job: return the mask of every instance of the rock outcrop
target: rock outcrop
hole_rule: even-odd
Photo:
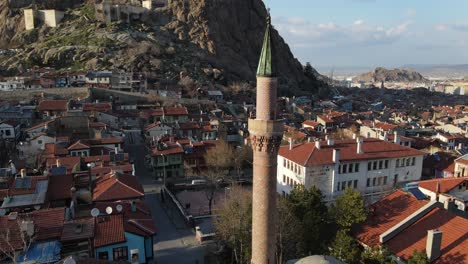
[[[380,67],[379,67],[374,70],[370,72],[362,74],[354,78],[353,77],[353,81],[370,83],[391,82],[404,83],[411,82],[420,82],[424,83],[429,81],[419,73],[411,70],[403,69],[394,69],[390,70]]]
[[[168,5],[149,12],[140,19],[129,24],[124,22],[102,23],[94,20],[94,5],[87,3],[76,8],[68,9],[60,25],[56,28],[39,27],[30,31],[25,31],[21,9],[8,7],[7,0],[0,0],[0,34],[4,36],[0,42],[0,48],[19,48],[14,55],[0,55],[0,71],[13,72],[35,65],[59,68],[107,69],[112,68],[144,72],[154,79],[178,80],[181,72],[188,72],[191,78],[200,83],[211,82],[254,81],[266,23],[267,12],[262,0],[169,0]],[[278,70],[281,74],[280,83],[283,90],[300,94],[314,92],[325,85],[321,80],[322,78],[314,69],[312,74],[305,75],[301,64],[293,55],[290,49],[277,31],[273,29],[273,38],[278,64]],[[50,5],[54,0],[44,0]]]

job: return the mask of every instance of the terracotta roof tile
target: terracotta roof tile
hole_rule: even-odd
[[[436,179],[421,181],[419,183],[419,187],[420,187],[433,192],[436,192],[437,186],[439,183],[440,187],[439,191],[442,193],[446,193],[450,191],[462,183],[466,181],[468,181],[468,177],[463,177],[465,178],[452,178]]]
[[[356,239],[368,246],[374,246],[379,245],[379,236],[386,231],[397,224],[417,210],[429,202],[426,200],[418,200],[413,196],[399,190],[397,190],[371,206],[369,215],[367,220],[356,228],[354,232]]]
[[[93,201],[109,201],[129,199],[136,199],[140,198],[144,196],[144,191],[141,185],[138,181],[136,177],[131,175],[126,174],[122,174],[115,172],[117,173],[109,173],[102,177],[96,180],[95,186],[93,190]]]
[[[279,155],[304,166],[311,166],[333,164],[332,157],[334,149],[340,149],[340,160],[345,161],[392,158],[424,155],[424,153],[420,151],[388,142],[376,139],[365,139],[362,147],[363,153],[358,155],[357,150],[357,144],[355,140],[346,140],[336,141],[333,146],[328,146],[325,141],[321,143],[321,148],[319,149],[315,148],[315,143],[306,143],[294,146],[291,151],[288,146],[282,146],[279,151]]]
[[[87,144],[80,141],[77,141],[77,142],[68,147],[68,149],[69,151],[76,150],[90,149],[90,146]]]
[[[39,112],[40,111],[66,111],[68,108],[68,101],[66,100],[45,100],[41,102],[40,102],[37,108]]]
[[[122,214],[113,215],[97,216],[95,226],[94,246],[99,247],[122,242],[126,241],[124,231],[123,218]]]

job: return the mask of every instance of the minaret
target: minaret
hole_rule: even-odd
[[[283,126],[282,121],[277,121],[276,112],[277,88],[278,84],[274,59],[274,49],[271,37],[271,24],[270,17],[268,14],[267,21],[267,26],[257,72],[256,111],[256,119],[249,119],[249,129],[253,151],[253,197],[252,220],[252,264],[271,264],[276,263],[275,255],[276,239],[276,232],[275,228],[277,156],[283,133]]]

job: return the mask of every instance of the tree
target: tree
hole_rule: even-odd
[[[235,263],[243,264],[244,263],[250,263],[251,245],[252,213],[252,194],[239,186],[233,186],[231,190],[231,194],[225,202],[224,207],[220,210],[219,217],[216,218],[214,223],[218,239],[225,242],[232,253],[232,258]]]
[[[409,258],[407,263],[410,264],[428,264],[429,262],[427,256],[424,251],[420,251],[414,250],[412,256]]]
[[[246,163],[251,164],[252,164],[253,160],[253,155],[252,148],[245,145],[242,146],[237,148],[233,151],[233,158],[232,162],[238,178],[242,177],[242,171]]]
[[[232,162],[234,154],[232,147],[228,143],[224,141],[220,141],[216,146],[208,150],[205,156],[205,161],[207,165],[207,170],[201,173],[206,182],[206,185],[204,189],[205,194],[208,201],[209,214],[213,213],[212,212],[212,206],[216,193],[219,188],[222,181],[226,179],[232,166]]]
[[[364,202],[360,193],[351,188],[347,188],[344,193],[335,200],[335,204],[331,208],[331,214],[335,220],[337,224],[343,228],[348,229],[353,225],[365,221],[367,216],[367,213],[364,207]]]
[[[360,252],[358,245],[350,235],[349,235],[347,230],[339,230],[333,242],[330,250],[330,254],[339,260],[349,264],[358,263]]]
[[[327,226],[329,224],[328,217],[328,211],[326,205],[323,200],[323,196],[320,190],[313,186],[308,190],[302,185],[297,185],[292,191],[288,197],[289,205],[292,211],[301,222],[304,229],[303,232],[303,238],[305,246],[305,250],[307,255],[316,254],[321,254],[325,252],[327,242],[328,242],[327,238],[330,232]]]
[[[291,209],[290,204],[287,198],[279,198],[277,205],[276,237],[277,241],[277,248],[276,252],[277,256],[277,263],[285,263],[287,260],[294,259],[300,256],[304,255],[305,251],[303,239],[303,226],[301,222],[295,215]]]
[[[16,221],[8,221],[7,228],[2,228],[0,231],[0,256],[3,255],[13,263],[17,263],[18,256],[27,252],[34,240],[34,234],[36,233],[33,226],[23,229],[23,221],[28,221],[27,217],[21,217],[19,215]]]
[[[304,75],[308,77],[314,77],[314,75],[315,77],[313,68],[310,63],[310,62],[307,62],[305,66],[304,67]]]
[[[384,247],[380,246],[375,246],[377,247],[367,248],[362,252],[361,257],[361,263],[366,264],[396,264],[396,262],[391,258],[391,254],[389,250]]]

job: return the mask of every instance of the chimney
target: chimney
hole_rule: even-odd
[[[328,147],[329,146],[333,146],[334,144],[334,140],[332,139],[328,139],[327,142]]]
[[[293,140],[291,137],[289,140],[289,150],[292,150],[293,148]]]
[[[116,155],[117,153],[118,155],[119,151],[118,146],[117,148],[116,146],[114,150]]]
[[[328,142],[329,138],[329,136],[327,135],[325,135],[325,141]]]
[[[334,163],[338,163],[339,161],[340,155],[340,151],[339,149],[335,149],[333,150],[333,154],[332,158]]]
[[[394,142],[395,144],[400,145],[400,137],[397,131],[395,131],[394,134]]]
[[[61,167],[61,164],[59,159],[56,159],[56,167],[59,168]]]
[[[440,257],[441,253],[442,232],[438,230],[434,229],[435,230],[428,230],[427,240],[426,245],[426,252],[429,262],[431,262],[435,260]]]
[[[23,178],[27,176],[26,173],[26,169],[21,169],[20,174],[22,179]]]
[[[132,212],[136,212],[137,208],[136,202],[135,201],[131,201],[131,210]]]
[[[355,133],[353,133],[352,139],[355,140],[357,138],[357,134]]]
[[[320,149],[321,147],[320,141],[315,141],[315,147],[316,149]]]
[[[357,154],[362,154],[363,152],[362,147],[363,143],[363,139],[362,137],[358,137],[356,140],[357,144]]]
[[[312,142],[312,138],[310,136],[308,139],[308,143],[311,143]]]

